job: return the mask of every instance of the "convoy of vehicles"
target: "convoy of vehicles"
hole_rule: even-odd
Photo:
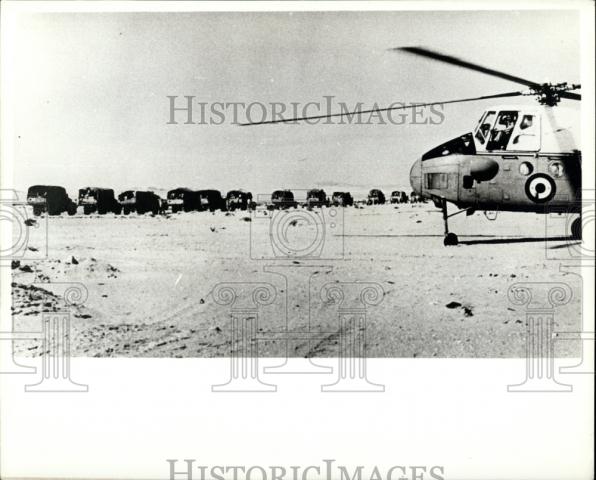
[[[73,215],[77,212],[77,207],[81,207],[85,215],[96,213],[103,215],[109,213],[129,215],[134,212],[141,214],[149,213],[154,214],[169,212],[174,213],[183,212],[254,210],[257,204],[253,199],[252,193],[240,189],[228,191],[224,198],[219,190],[208,189],[204,190],[194,190],[184,187],[169,190],[164,198],[151,191],[129,190],[122,192],[116,197],[113,189],[94,187],[85,187],[78,190],[78,202],[71,201],[64,187],[36,185],[28,189],[27,202],[33,209],[34,215],[38,216],[44,213],[51,215],[59,215],[64,212]],[[344,191],[335,191],[329,199],[323,189],[312,189],[298,202],[291,190],[277,190],[272,193],[270,201],[262,202],[269,210],[297,208],[301,205],[307,208],[338,207],[353,206],[355,202],[350,192]],[[423,201],[414,191],[409,196],[403,191],[392,191],[390,203],[415,203]],[[366,205],[384,204],[386,200],[382,190],[372,189],[367,196]]]

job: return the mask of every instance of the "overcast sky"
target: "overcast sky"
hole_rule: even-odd
[[[345,185],[356,191],[382,186],[407,187],[411,162],[437,144],[472,129],[489,101],[444,106],[444,122],[438,125],[289,125],[245,127],[230,125],[169,125],[169,96],[195,96],[197,102],[297,102],[322,101],[324,95],[335,95],[337,102],[375,104],[445,100],[524,89],[513,83],[388,50],[392,47],[421,45],[535,81],[579,82],[579,20],[575,12],[411,12],[251,13],[37,14],[20,16],[17,31],[18,56],[14,73],[17,84],[16,114],[15,185],[22,190],[36,183],[64,185],[71,194],[84,185],[110,186],[118,191],[132,187],[245,188],[260,194],[279,188]],[[524,97],[518,103],[534,103],[533,99]]]

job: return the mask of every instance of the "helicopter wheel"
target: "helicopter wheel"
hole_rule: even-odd
[[[451,232],[445,235],[444,240],[444,246],[454,246],[458,245],[458,238],[456,234]]]
[[[582,240],[582,228],[581,217],[578,217],[572,222],[571,227],[571,235],[572,239],[577,240]]]

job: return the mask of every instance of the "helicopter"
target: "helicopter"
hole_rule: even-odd
[[[581,152],[579,148],[579,117],[575,111],[558,105],[562,99],[581,101],[581,95],[573,91],[581,88],[579,84],[535,82],[422,47],[396,47],[388,50],[403,52],[463,68],[524,85],[528,89],[462,99],[416,104],[419,107],[523,96],[536,96],[537,105],[498,105],[485,109],[473,131],[456,137],[429,150],[414,162],[410,170],[410,183],[414,192],[421,197],[431,199],[442,212],[444,224],[444,246],[453,246],[459,243],[457,235],[449,230],[448,219],[463,212],[468,216],[478,211],[490,212],[501,211],[523,212],[543,214],[554,213],[578,214],[571,224],[570,232],[572,239],[581,239],[581,167]],[[283,123],[410,108],[406,106],[389,107],[284,119],[267,120],[243,124],[248,125]],[[448,202],[459,208],[455,213],[448,214]]]

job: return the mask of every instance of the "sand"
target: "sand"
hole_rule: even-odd
[[[271,218],[260,210],[253,219],[247,212],[185,213],[164,216],[84,215],[52,217],[47,220],[48,257],[34,258],[44,248],[45,230],[39,227],[30,234],[28,255],[13,270],[13,317],[15,331],[39,330],[42,313],[67,310],[71,313],[71,349],[73,356],[116,357],[226,357],[237,344],[231,340],[231,306],[217,303],[212,292],[219,283],[230,282],[242,293],[250,294],[256,282],[272,286],[275,299],[253,311],[238,314],[245,319],[258,312],[259,356],[289,356],[306,357],[338,356],[339,339],[352,325],[340,325],[338,305],[321,298],[322,286],[339,282],[347,293],[346,304],[359,307],[354,283],[368,282],[382,288],[380,303],[366,306],[366,355],[372,357],[516,357],[525,356],[526,306],[512,305],[507,294],[509,286],[519,282],[557,282],[569,285],[574,298],[555,310],[555,331],[579,331],[581,323],[581,278],[560,268],[573,254],[574,242],[565,237],[565,219],[531,214],[501,213],[491,222],[481,213],[452,217],[450,229],[460,236],[460,246],[444,248],[442,217],[431,203],[371,206],[344,208],[333,218],[330,209],[317,210],[325,219],[325,243],[315,258],[278,258],[273,254],[269,232]],[[313,229],[300,216],[288,223],[287,234],[293,245],[308,246]],[[82,306],[66,306],[63,298],[64,282],[81,282],[89,292]],[[17,355],[42,355],[41,341],[19,341],[14,343]],[[558,355],[578,355],[579,343],[567,341],[556,347]],[[289,214],[314,214],[299,208]],[[267,253],[271,259],[250,258]],[[293,333],[287,344],[286,328]]]

